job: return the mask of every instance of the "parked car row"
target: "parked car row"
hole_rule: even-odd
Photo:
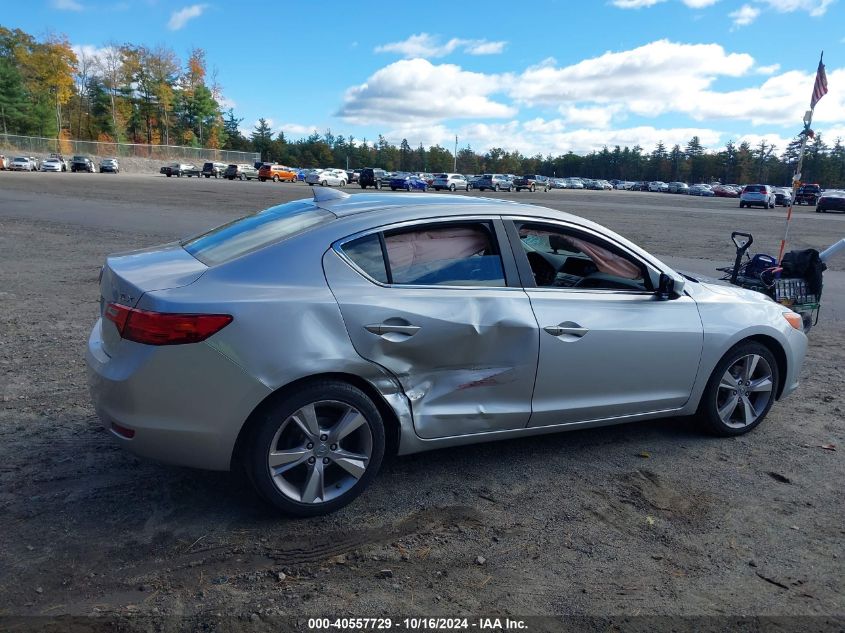
[[[101,158],[98,167],[90,157],[82,155],[75,155],[66,160],[61,154],[54,153],[41,160],[33,156],[16,156],[8,159],[4,156],[0,156],[0,167],[11,171],[72,172],[78,172],[82,171],[92,173],[98,170],[101,173],[107,172],[120,173],[119,161],[115,158]]]

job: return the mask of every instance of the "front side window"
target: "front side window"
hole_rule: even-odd
[[[518,226],[518,233],[537,287],[649,291],[651,283],[642,264],[612,245],[597,238],[552,225],[526,223]]]
[[[392,230],[358,239],[343,245],[342,250],[359,268],[375,280],[395,285],[448,286],[478,286],[505,287],[503,267],[492,226],[484,222],[435,224]]]

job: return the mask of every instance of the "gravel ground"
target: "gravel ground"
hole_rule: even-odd
[[[701,435],[690,420],[672,419],[445,450],[388,460],[372,487],[356,503],[329,517],[293,521],[273,515],[236,474],[194,471],[142,461],[118,449],[98,423],[88,398],[83,353],[97,310],[97,272],[105,254],[173,239],[277,202],[309,195],[306,186],[80,174],[2,174],[0,185],[0,616],[146,616],[162,623],[171,615],[197,626],[210,619],[256,626],[277,616],[395,615],[720,616],[845,616],[843,456],[844,314],[828,309],[812,335],[799,391],[774,407],[763,427],[738,439],[716,439]],[[735,202],[629,192],[560,192],[511,197],[565,208],[608,225],[661,255],[727,262],[732,258],[727,236],[732,228],[748,228],[772,252],[782,229],[783,211],[739,211]],[[801,208],[792,230],[793,246],[824,246],[845,234],[843,216],[821,216]]]

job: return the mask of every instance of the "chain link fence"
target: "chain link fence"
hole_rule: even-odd
[[[73,155],[83,155],[96,157],[135,158],[159,161],[176,161],[197,162],[214,161],[230,163],[252,163],[260,159],[259,153],[178,146],[68,140],[61,139],[0,134],[0,151],[6,154],[45,155],[52,153],[58,153],[68,158]]]

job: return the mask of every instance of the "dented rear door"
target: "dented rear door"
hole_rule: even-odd
[[[386,368],[396,376],[411,404],[417,434],[426,439],[522,428],[528,423],[539,352],[539,330],[527,294],[519,287],[454,287],[382,283],[366,276],[338,249],[329,249],[324,258],[324,268],[329,285],[339,304],[350,339],[359,355]],[[507,245],[502,257],[512,257]]]

